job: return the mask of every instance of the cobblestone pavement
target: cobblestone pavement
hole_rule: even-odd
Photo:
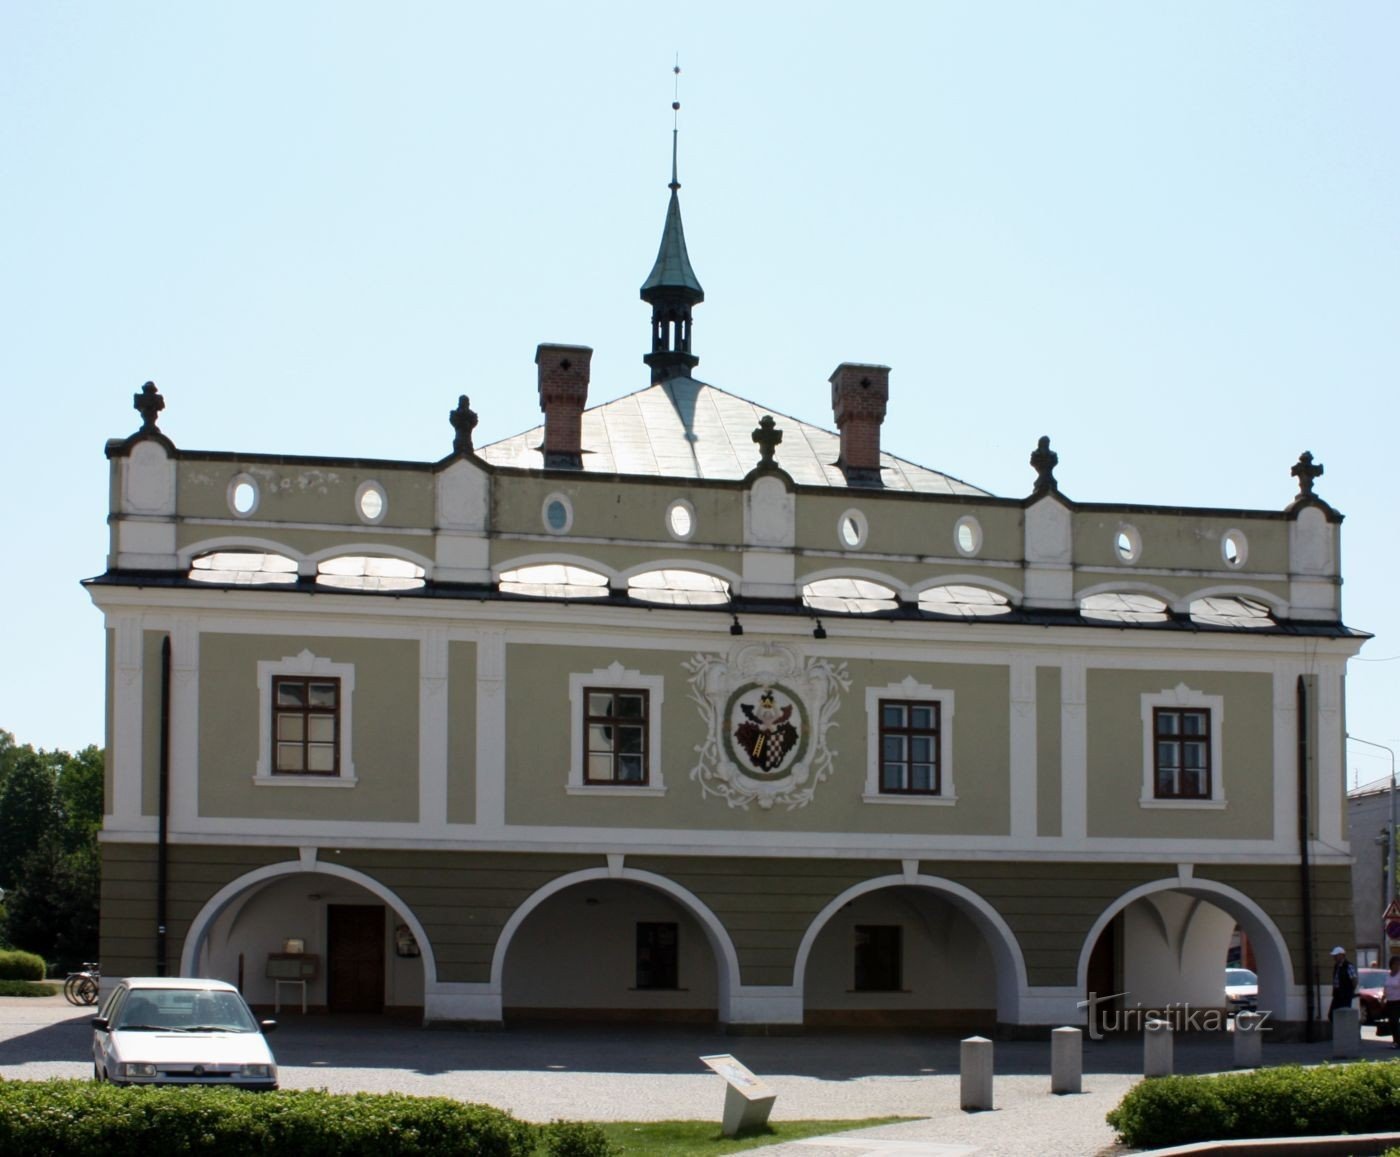
[[[272,1039],[284,1087],[438,1095],[491,1104],[534,1122],[562,1118],[605,1120],[720,1119],[725,1086],[696,1059],[703,1054],[734,1053],[778,1092],[773,1119],[910,1117],[918,1120],[757,1150],[772,1157],[846,1157],[904,1155],[1007,1157],[1099,1154],[1111,1150],[1114,1138],[1103,1117],[1138,1079],[1143,1051],[1140,1039],[1084,1040],[1084,1093],[1060,1097],[1049,1095],[1050,1042],[996,1042],[995,1110],[968,1114],[959,1109],[958,1039],[923,1033],[813,1033],[779,1036],[730,1036],[713,1029],[616,1027],[525,1027],[485,1032],[420,1026],[382,1018],[333,1017],[284,1012]],[[82,1078],[91,1074],[89,1020],[94,1009],[77,1009],[58,998],[0,998],[0,1079]],[[1232,1050],[1228,1033],[1177,1039],[1177,1072],[1208,1072],[1231,1068]],[[1331,1057],[1331,1043],[1265,1045],[1266,1063],[1319,1063]],[[1361,1055],[1387,1060],[1398,1055],[1365,1030]]]

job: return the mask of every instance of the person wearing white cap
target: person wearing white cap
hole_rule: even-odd
[[[1336,946],[1330,951],[1334,964],[1332,980],[1332,998],[1328,1014],[1329,1023],[1336,1008],[1351,1008],[1356,992],[1358,978],[1356,968],[1347,958],[1345,950],[1342,946]]]

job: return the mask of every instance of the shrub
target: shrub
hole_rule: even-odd
[[[1292,1066],[1221,1075],[1166,1077],[1142,1082],[1133,1088],[1106,1118],[1125,1144],[1137,1148],[1157,1148],[1214,1140],[1377,1132],[1393,1128],[1400,1115],[1400,1064],[1357,1063],[1306,1069]]]
[[[321,1091],[286,1091],[258,1094],[228,1089],[186,1088],[125,1088],[74,1081],[0,1082],[0,1152],[10,1157],[45,1157],[73,1153],[102,1153],[104,1157],[142,1157],[175,1152],[218,1153],[220,1157],[263,1157],[268,1153],[294,1153],[301,1157],[422,1157],[448,1153],[465,1157],[526,1157],[534,1151],[537,1130],[499,1110],[449,1099],[370,1094],[334,1095]]]
[[[549,1157],[616,1157],[621,1152],[595,1124],[557,1120],[542,1128],[545,1150]]]
[[[0,951],[0,980],[43,981],[47,974],[47,967],[43,958],[33,953],[16,950]]]
[[[0,980],[0,996],[19,997],[45,997],[57,995],[61,989],[56,984],[27,981]]]

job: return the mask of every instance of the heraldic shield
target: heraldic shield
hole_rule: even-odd
[[[685,664],[691,675],[691,697],[698,705],[707,728],[706,741],[696,748],[700,758],[690,776],[701,784],[703,794],[722,796],[731,807],[747,808],[752,802],[765,809],[781,803],[790,810],[810,803],[817,785],[831,774],[835,752],[828,745],[826,736],[840,702],[840,693],[850,686],[845,664],[804,657],[792,648],[776,643],[752,643],[734,648],[728,656],[696,655]]]

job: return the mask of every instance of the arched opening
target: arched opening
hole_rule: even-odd
[[[1257,1010],[1270,1013],[1277,1024],[1305,1019],[1293,990],[1292,968],[1283,939],[1273,921],[1252,901],[1224,885],[1203,881],[1164,881],[1139,887],[1119,898],[1100,917],[1086,939],[1079,965],[1079,988],[1086,1003],[1091,1030],[1140,1032],[1149,1010],[1172,1018],[1182,1030],[1223,1030],[1236,1010],[1226,998],[1226,970],[1242,941],[1248,944],[1257,978]]]
[[[697,912],[698,902],[687,903],[680,888],[663,889],[642,880],[643,872],[627,877],[584,872],[542,890],[524,904],[503,930],[493,969],[493,983],[498,983],[505,1022],[540,1020],[627,1022],[712,1023],[725,1017],[733,953],[709,910]]]
[[[886,877],[851,888],[827,905],[808,929],[796,958],[795,980],[802,994],[804,1024],[835,1026],[920,1026],[949,1031],[993,1031],[998,1023],[1016,1024],[1026,983],[1024,960],[1010,927],[984,899],[962,885],[933,877]]]
[[[342,1013],[389,1013],[421,1017],[427,978],[433,971],[431,948],[420,923],[393,893],[363,874],[333,865],[285,864],[257,870],[226,886],[205,905],[191,926],[181,959],[181,974],[214,977],[236,984],[254,1006],[300,1010],[304,995],[308,1010]]]

